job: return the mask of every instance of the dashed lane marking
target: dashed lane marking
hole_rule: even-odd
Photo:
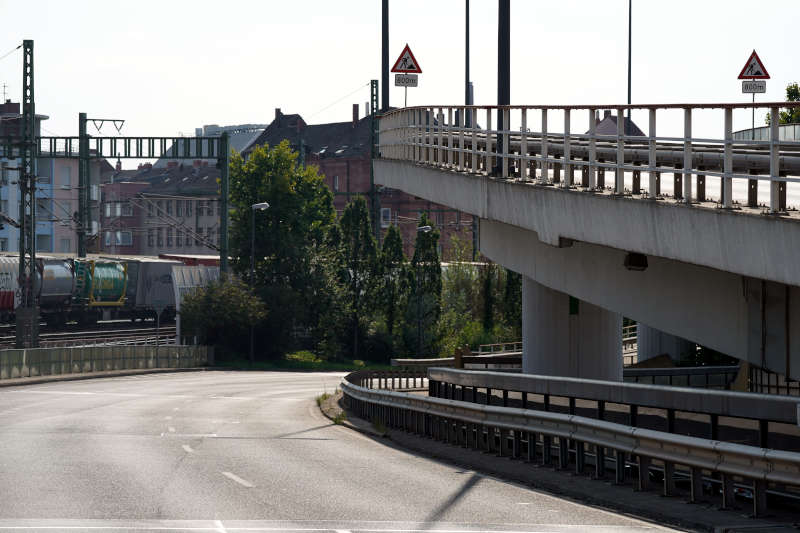
[[[182,445],[183,450],[187,453],[194,453],[194,450],[188,445],[184,445],[186,444]]]
[[[224,471],[221,474],[247,488],[253,488],[254,486],[253,484],[246,480],[230,472]]]

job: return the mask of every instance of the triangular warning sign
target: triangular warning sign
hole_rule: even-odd
[[[738,79],[771,79],[768,73],[755,50],[754,49],[751,55],[738,77]]]
[[[422,71],[407,43],[405,47],[390,72],[403,73],[422,73]]]

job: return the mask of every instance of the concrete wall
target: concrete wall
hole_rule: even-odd
[[[557,187],[543,187],[448,171],[399,161],[375,160],[375,178],[378,183],[491,220],[505,223],[536,232],[542,242],[557,246],[562,237],[713,268],[750,277],[800,286],[800,220],[747,214],[734,211],[696,207],[665,201],[656,202],[563,190]]]
[[[695,349],[695,343],[686,340],[641,323],[637,323],[637,358],[640,363],[649,359],[662,355],[668,355],[673,361],[677,362],[683,357]]]

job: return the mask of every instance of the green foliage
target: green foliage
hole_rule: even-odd
[[[199,336],[202,343],[215,346],[222,358],[228,355],[249,352],[249,331],[251,326],[255,326],[264,320],[267,315],[265,304],[240,281],[233,278],[224,278],[223,280],[214,282],[185,296],[181,306],[180,316],[183,330],[186,334]]]
[[[297,165],[297,153],[290,150],[289,143],[285,141],[274,147],[264,146],[256,148],[246,162],[238,153],[233,155],[230,168],[231,226],[230,237],[233,270],[242,277],[248,276],[251,253],[255,255],[255,284],[258,294],[274,308],[282,311],[270,314],[258,330],[259,343],[267,348],[267,356],[276,357],[290,349],[294,343],[293,332],[313,329],[319,322],[319,307],[307,304],[315,299],[326,287],[323,271],[314,261],[314,257],[335,218],[331,193],[315,167],[302,167]],[[251,205],[265,201],[270,204],[269,210],[252,213]],[[255,231],[255,248],[251,251],[251,234]]]
[[[502,308],[503,320],[506,326],[510,329],[508,337],[500,342],[504,342],[508,340],[522,339],[522,275],[511,270],[505,269],[506,281],[504,289]]]
[[[380,271],[381,279],[379,289],[380,295],[379,306],[382,310],[385,321],[386,330],[389,336],[393,336],[398,320],[398,309],[402,309],[403,303],[407,296],[408,286],[408,263],[403,252],[403,245],[401,236],[397,226],[391,225],[388,230],[384,239],[380,257]]]
[[[796,107],[794,108],[787,108],[779,112],[779,124],[785,124],[800,123],[800,107]],[[796,102],[800,101],[800,85],[796,82],[787,85],[786,90],[786,101],[792,102]],[[767,113],[765,121],[768,126],[771,122],[771,118],[770,113]]]
[[[403,333],[403,339],[407,352],[421,356],[437,353],[438,338],[435,331],[441,314],[442,273],[437,248],[439,233],[435,228],[427,232],[418,231],[415,243],[415,249],[409,272],[410,295],[406,303],[405,322]],[[433,226],[427,216],[423,214],[418,227]]]

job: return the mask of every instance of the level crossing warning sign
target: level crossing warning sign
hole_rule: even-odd
[[[390,72],[399,73],[412,73],[421,74],[422,71],[419,65],[409,47],[407,43],[402,52]]]
[[[753,51],[737,79],[771,79],[768,73],[755,50]]]

